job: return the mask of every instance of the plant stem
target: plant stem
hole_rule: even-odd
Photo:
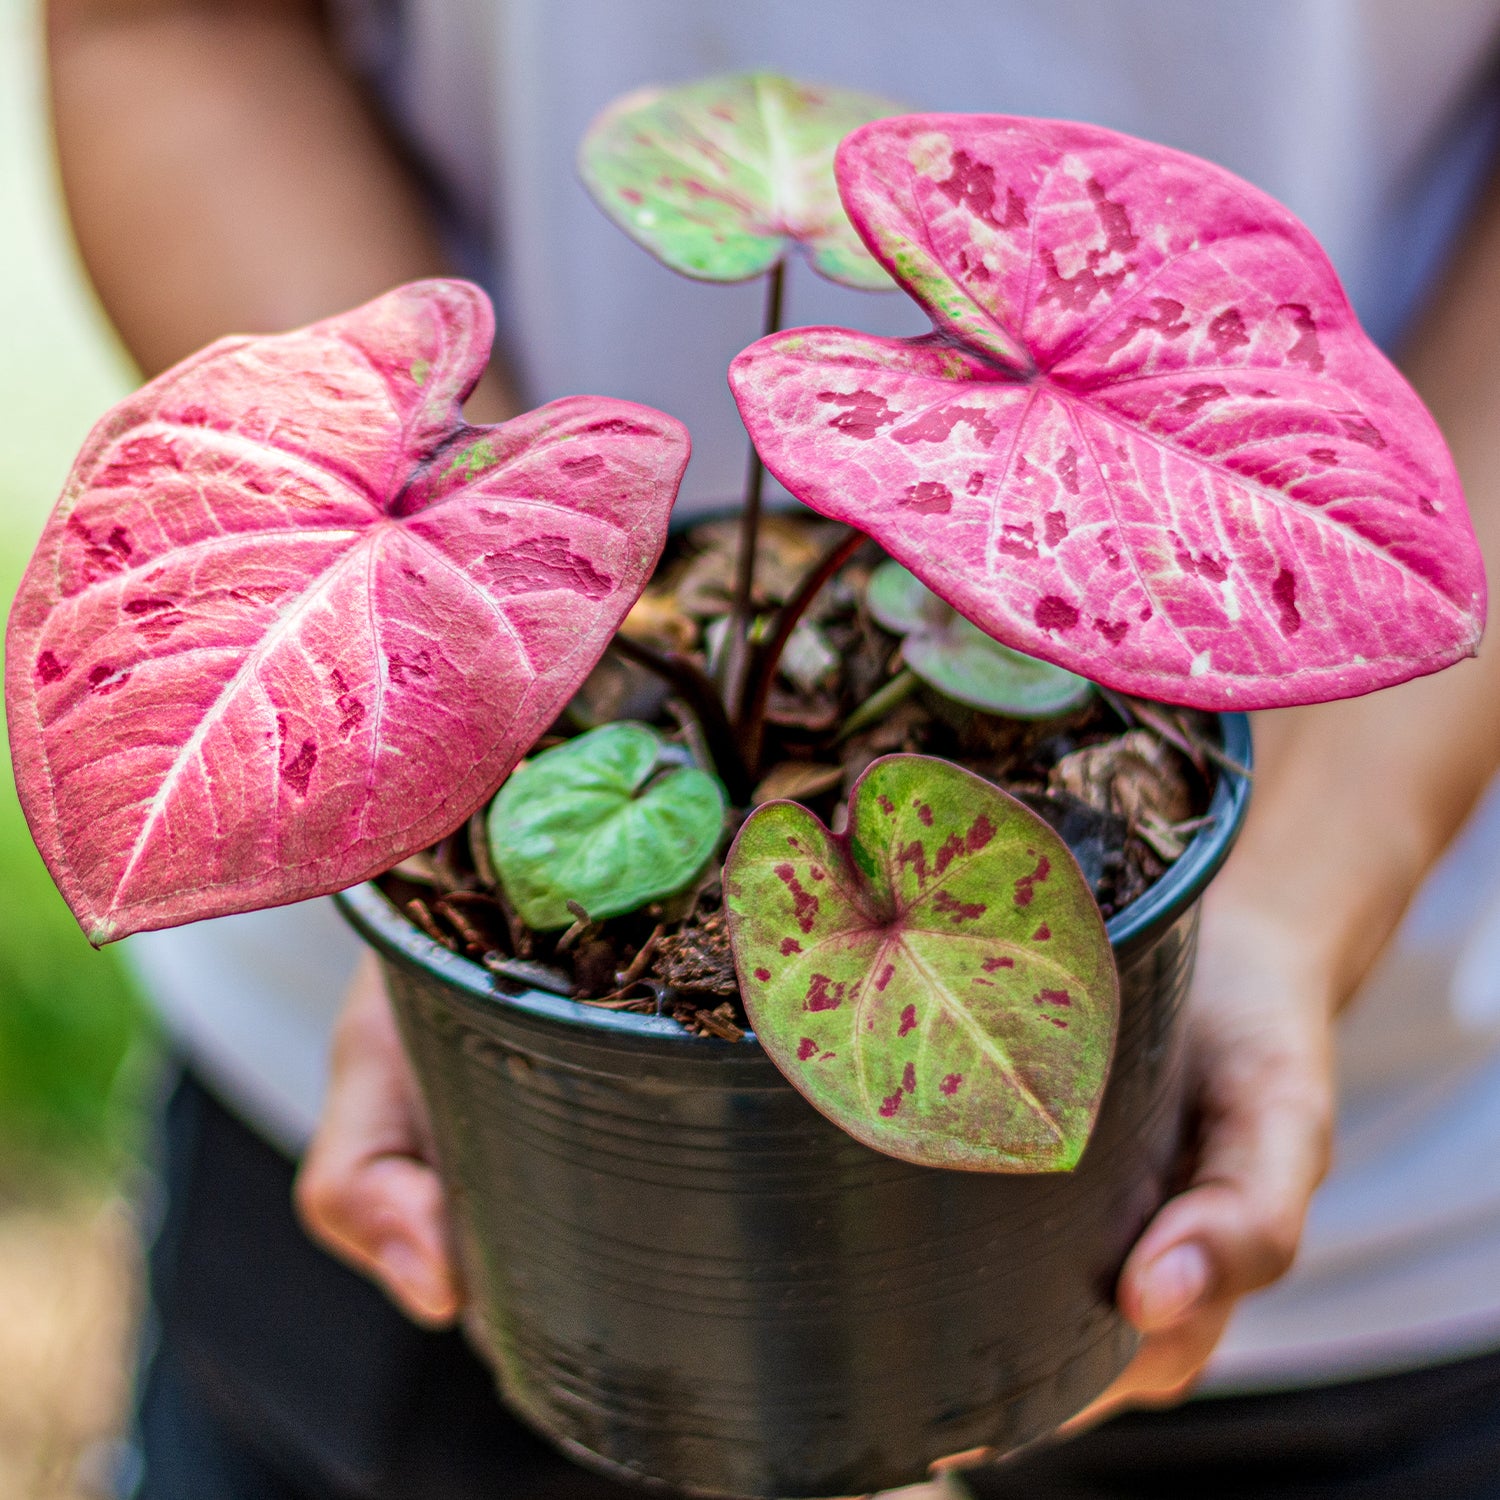
[[[753,777],[758,776],[763,739],[766,706],[779,662],[793,631],[820,591],[866,542],[866,535],[853,527],[847,527],[809,570],[792,599],[778,613],[775,630],[770,638],[752,657],[742,709],[736,722],[745,759]]]
[[[715,685],[692,659],[679,652],[662,653],[618,633],[610,643],[619,653],[669,682],[691,709],[699,721],[714,761],[732,804],[742,807],[748,800],[752,785],[747,768]]]
[[[764,479],[764,466],[752,440],[749,447],[749,458],[742,508],[735,584],[722,664],[723,700],[731,716],[737,716],[746,677],[748,628],[752,602]],[[778,332],[781,326],[785,275],[785,258],[777,261],[768,274],[762,338]]]

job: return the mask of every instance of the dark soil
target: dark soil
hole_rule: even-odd
[[[769,695],[765,745],[751,803],[791,796],[839,829],[852,783],[876,757],[897,751],[945,756],[1010,791],[1052,824],[1074,853],[1106,918],[1126,907],[1160,878],[1204,819],[1218,753],[1209,716],[1101,693],[1071,717],[1040,722],[1005,719],[962,706],[919,685],[865,727],[848,732],[850,716],[900,672],[899,641],[872,622],[862,606],[863,585],[881,556],[873,544],[864,548],[816,599]],[[695,889],[628,915],[592,923],[584,911],[565,933],[532,933],[510,911],[489,867],[479,813],[468,827],[381,877],[384,890],[431,938],[486,965],[504,990],[540,988],[600,1006],[673,1016],[692,1031],[738,1041],[744,1028],[715,862]],[[716,522],[693,530],[677,543],[623,629],[656,653],[678,652],[707,667],[718,621],[727,614],[734,559],[734,527]],[[693,713],[659,675],[611,650],[540,747],[616,718],[640,718],[704,756],[706,739]],[[817,522],[772,517],[757,557],[758,608],[771,617],[840,529]]]

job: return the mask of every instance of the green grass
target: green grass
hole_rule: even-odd
[[[32,845],[17,803],[7,763],[0,777],[0,1191],[32,1190],[57,1180],[108,1171],[133,1144],[150,1037],[143,1013],[112,956],[91,951],[54,889]],[[129,388],[133,377],[83,284],[58,206],[41,99],[41,70],[36,18],[29,0],[0,0],[0,247],[0,596],[8,604],[33,543],[66,474],[72,455],[94,420]]]

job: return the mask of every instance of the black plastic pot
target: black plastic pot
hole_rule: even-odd
[[[1048,1432],[1104,1388],[1134,1352],[1137,1338],[1112,1307],[1113,1285],[1126,1252],[1161,1199],[1180,1144],[1179,1014],[1192,966],[1198,898],[1237,836],[1249,792],[1244,778],[1220,775],[1207,827],[1161,882],[1108,925],[1122,975],[1122,1023],[1100,1119],[1080,1166],[1070,1174],[1008,1177],[912,1167],[855,1143],[812,1109],[755,1045],[693,1036],[670,1020],[601,1011],[539,992],[504,993],[487,971],[431,942],[370,885],[340,897],[350,921],[381,953],[405,1039],[430,1109],[480,1337],[508,1405],[586,1465],[700,1495],[791,1497],[850,1495],[920,1481],[935,1458],[981,1445],[1007,1451]],[[1235,714],[1221,720],[1227,754],[1249,764],[1249,723]]]

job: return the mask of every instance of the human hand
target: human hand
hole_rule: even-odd
[[[1293,1261],[1311,1194],[1327,1169],[1333,1118],[1332,1000],[1299,953],[1296,935],[1211,891],[1205,900],[1200,948],[1187,1017],[1188,1098],[1196,1116],[1197,1139],[1187,1186],[1162,1207],[1131,1251],[1117,1285],[1117,1305],[1146,1341],[1112,1387],[1062,1429],[1071,1433],[1130,1407],[1169,1405],[1185,1396],[1219,1340],[1238,1299],[1280,1277]]]
[[[329,1087],[319,1125],[297,1177],[294,1200],[305,1229],[325,1248],[376,1282],[408,1317],[429,1328],[453,1323],[460,1306],[458,1279],[447,1242],[445,1197],[433,1163],[421,1097],[402,1046],[374,956],[366,956],[352,984],[334,1034]]]

